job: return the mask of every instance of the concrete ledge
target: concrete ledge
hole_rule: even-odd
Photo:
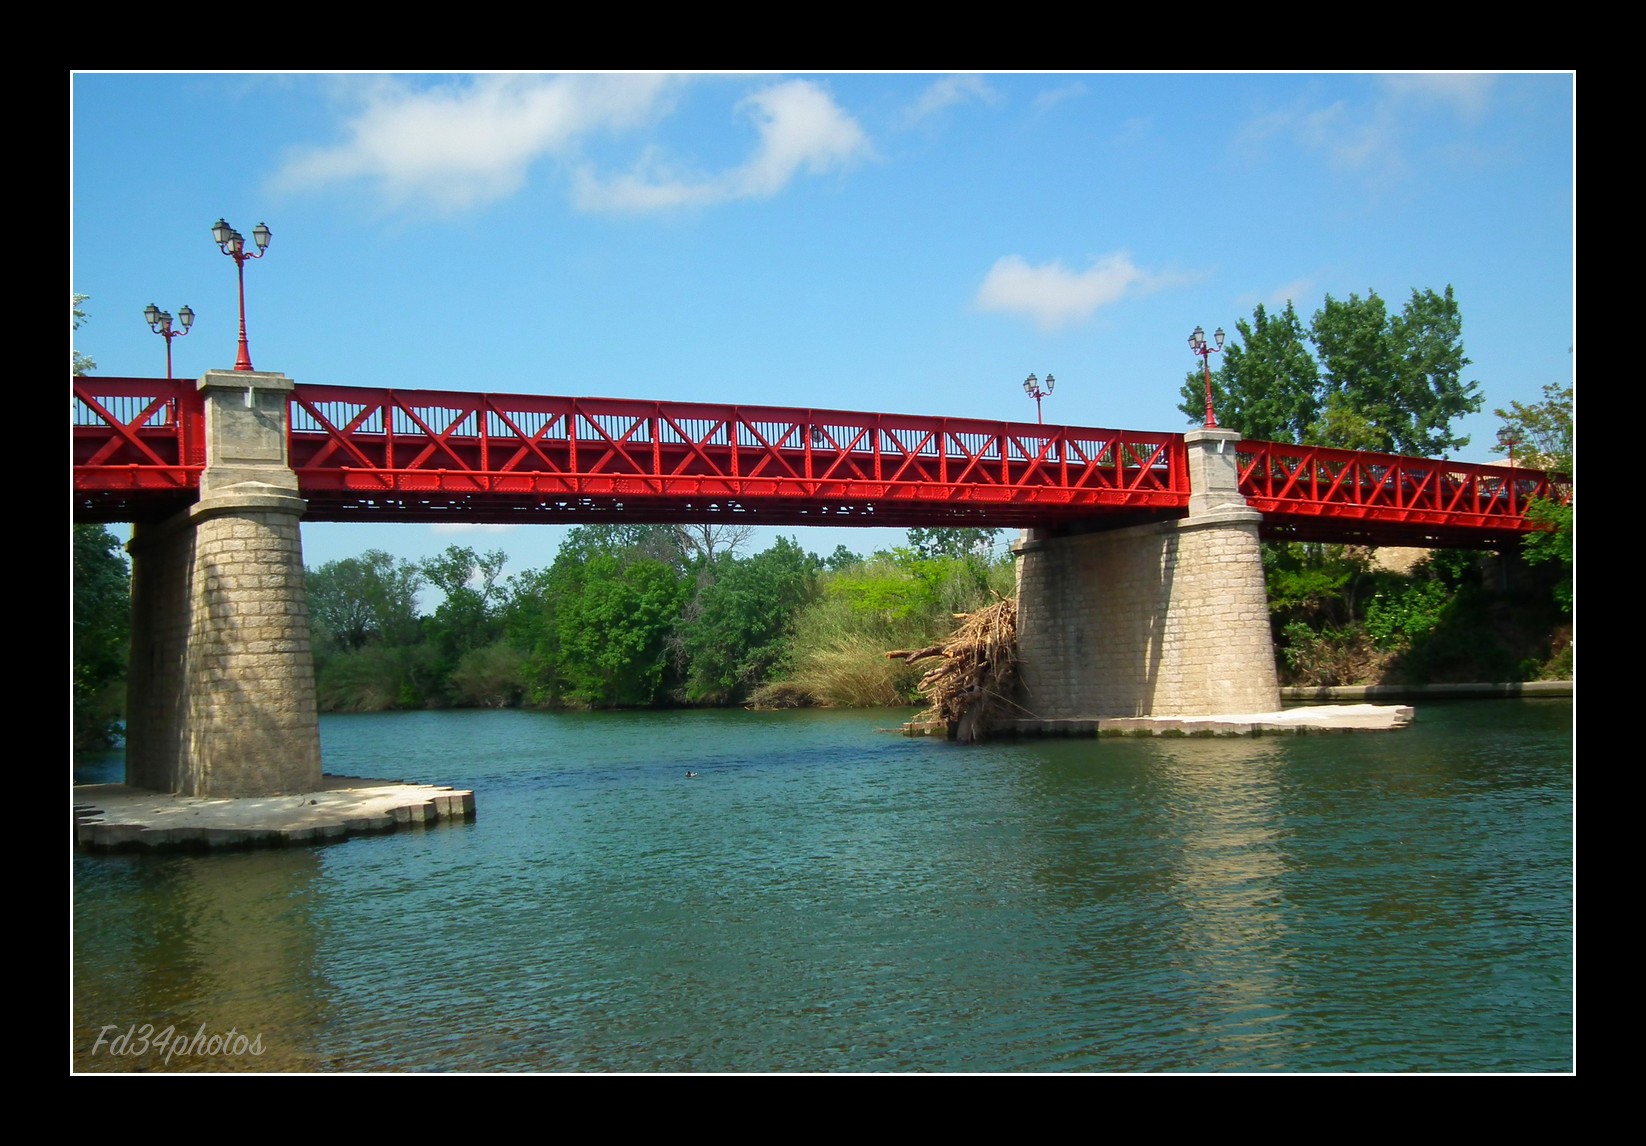
[[[1281,692],[1282,700],[1303,701],[1357,701],[1419,699],[1459,699],[1472,698],[1493,699],[1527,697],[1573,697],[1575,684],[1570,680],[1497,683],[1467,683],[1420,685],[1370,685],[1315,687],[1282,687]]]
[[[1312,705],[1268,713],[1195,716],[1064,719],[1021,719],[994,726],[990,734],[1003,737],[1230,737],[1272,735],[1295,735],[1316,732],[1388,731],[1406,728],[1416,716],[1411,706],[1354,704],[1350,705]],[[905,736],[947,736],[946,726],[936,722],[912,722],[903,726]]]
[[[152,791],[119,784],[81,785],[73,788],[76,845],[87,850],[108,851],[152,848],[190,850],[306,845],[335,841],[354,835],[388,832],[404,827],[428,827],[443,821],[471,821],[475,815],[474,793],[453,788],[327,775],[318,790],[298,795],[230,799],[192,797]]]

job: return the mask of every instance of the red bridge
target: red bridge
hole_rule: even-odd
[[[651,522],[701,520],[732,514],[763,524],[1017,527],[1099,519],[1116,525],[1183,516],[1190,494],[1183,435],[814,409],[299,385],[290,397],[288,452],[312,521],[572,522],[614,517]],[[1244,440],[1237,445],[1241,492],[1263,515],[1266,538],[1483,548],[1499,546],[1532,528],[1524,515],[1533,500],[1565,493],[1540,471]],[[203,397],[191,380],[74,378],[74,518],[83,522],[157,521],[192,502],[205,464]]]

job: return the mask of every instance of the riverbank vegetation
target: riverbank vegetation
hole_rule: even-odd
[[[320,706],[333,712],[438,706],[640,708],[673,705],[895,705],[915,703],[920,672],[885,658],[887,649],[930,644],[948,635],[954,618],[1012,593],[1013,570],[994,530],[913,530],[908,545],[866,556],[840,549],[823,559],[786,537],[755,555],[739,553],[743,538],[662,526],[582,526],[569,533],[550,567],[504,576],[505,555],[455,546],[417,565],[377,550],[308,571]],[[443,596],[434,612],[418,617],[413,603],[426,586]]]

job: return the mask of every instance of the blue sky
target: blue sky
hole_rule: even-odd
[[[179,377],[233,367],[238,329],[234,267],[209,236],[220,215],[247,235],[261,221],[274,233],[267,257],[246,267],[248,334],[254,367],[312,383],[772,404],[1033,421],[1023,378],[1054,373],[1047,422],[1121,429],[1187,429],[1177,404],[1196,324],[1209,331],[1293,299],[1305,322],[1326,298],[1374,290],[1397,309],[1414,289],[1456,290],[1469,368],[1486,398],[1460,459],[1490,460],[1498,408],[1575,377],[1575,78],[1571,73],[1465,74],[265,74],[83,73],[72,75],[72,290],[91,296],[75,344],[107,376],[164,376],[165,345],[141,319],[144,305],[196,311],[194,332],[172,344]],[[303,526],[310,566],[378,547],[413,560],[457,543],[509,552],[509,573],[549,564],[565,528],[312,525]],[[897,530],[783,530],[825,555],[839,542],[864,552],[901,541]]]

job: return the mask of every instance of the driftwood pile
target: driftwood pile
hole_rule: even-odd
[[[953,615],[961,624],[947,641],[920,649],[887,651],[886,658],[906,660],[910,664],[935,659],[939,662],[924,674],[917,691],[930,700],[930,708],[916,720],[946,723],[949,738],[962,742],[985,740],[991,719],[1016,709],[1011,699],[1016,660],[1015,600],[1004,599],[974,613]]]

